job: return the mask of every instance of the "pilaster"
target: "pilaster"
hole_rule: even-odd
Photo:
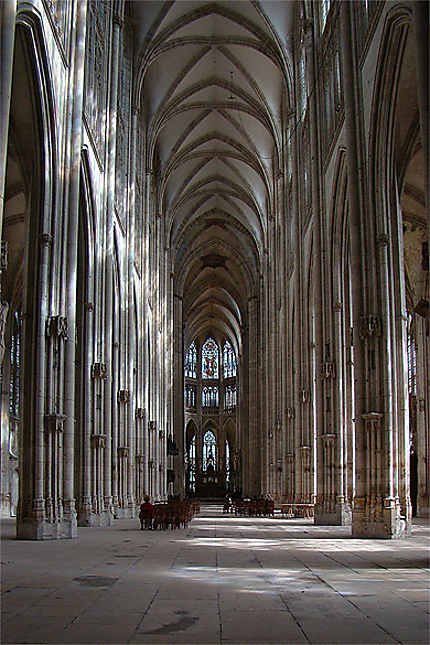
[[[362,422],[359,430],[358,445],[364,457],[357,472],[357,479],[360,483],[361,494],[356,496],[354,501],[352,521],[352,537],[357,538],[380,538],[387,539],[403,537],[409,534],[410,525],[401,514],[401,508],[399,498],[389,494],[391,487],[389,479],[391,474],[387,471],[390,467],[387,451],[387,438],[384,432],[383,420],[384,414],[377,412],[370,412],[362,415]]]

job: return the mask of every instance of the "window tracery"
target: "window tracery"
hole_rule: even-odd
[[[196,346],[194,340],[189,347],[188,351],[185,358],[185,376],[191,378],[196,378],[197,351]]]
[[[214,433],[209,430],[204,434],[203,447],[203,471],[207,473],[208,469],[212,470],[216,470],[217,464],[216,443],[216,439]]]
[[[195,408],[196,406],[196,391],[195,387],[191,385],[187,385],[185,388],[184,394],[185,402],[186,407],[191,408]]]
[[[219,395],[217,386],[204,386],[202,389],[202,407],[218,407],[219,403]]]
[[[188,477],[190,492],[193,493],[195,492],[196,467],[196,436],[194,435],[190,443],[188,453]]]
[[[219,379],[219,352],[217,344],[213,338],[208,338],[204,344],[202,348],[202,378],[207,379]]]
[[[10,355],[10,377],[9,400],[9,410],[11,415],[15,417],[20,417],[21,367],[21,323],[20,312],[14,311],[13,326],[11,338]]]
[[[236,359],[234,351],[229,341],[227,339],[224,344],[223,351],[223,358],[224,378],[236,377]]]
[[[236,406],[237,399],[236,398],[236,386],[234,385],[230,385],[225,387],[225,396],[224,405],[226,409],[230,409]]]

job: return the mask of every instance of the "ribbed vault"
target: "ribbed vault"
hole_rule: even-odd
[[[284,36],[291,30],[293,5],[287,2],[181,2],[135,2],[133,7],[137,41],[139,45],[138,96],[146,137],[146,165],[153,178],[153,190],[173,259],[175,280],[174,291],[182,297],[186,342],[190,342],[196,335],[214,330],[228,337],[239,352],[248,299],[257,294],[264,252],[267,247],[268,222],[275,209],[277,180],[282,156],[284,126],[289,104],[287,50]]]

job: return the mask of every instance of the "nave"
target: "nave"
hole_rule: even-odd
[[[80,540],[39,542],[14,539],[14,520],[2,521],[2,643],[75,643],[73,644],[108,643],[195,644],[216,643],[363,644],[384,643],[421,644],[428,641],[429,617],[429,552],[430,528],[425,520],[415,519],[410,540],[357,540],[350,537],[351,527],[314,526],[311,519],[248,518],[222,514],[222,506],[205,505],[186,528],[173,531],[139,531],[138,520],[121,519],[108,528],[80,528]]]

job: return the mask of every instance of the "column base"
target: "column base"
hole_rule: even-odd
[[[77,522],[79,527],[100,527],[100,528],[112,526],[114,522],[114,518],[112,513],[108,509],[99,513],[95,513],[90,511],[82,511],[78,512],[78,518]]]
[[[352,512],[351,507],[348,503],[342,502],[337,502],[332,512],[325,509],[323,504],[316,504],[314,510],[314,525],[339,526],[350,526],[352,522]]]
[[[352,538],[358,538],[381,539],[396,539],[408,537],[411,533],[411,522],[401,515],[399,501],[386,498],[383,505],[379,504],[365,503],[364,500],[355,500],[352,516]]]
[[[114,518],[117,519],[134,519],[135,517],[135,509],[130,507],[116,507],[114,510]]]
[[[48,522],[45,520],[28,519],[17,520],[16,527],[16,535],[18,539],[35,540],[69,539],[78,537],[76,515],[69,519],[63,519],[57,522]]]

